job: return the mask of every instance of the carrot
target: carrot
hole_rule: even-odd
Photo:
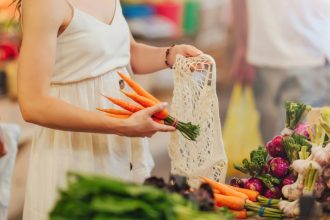
[[[157,103],[147,98],[134,93],[126,92],[122,90],[122,94],[123,92],[127,97],[131,98],[131,99],[144,107],[151,107],[157,104]],[[169,114],[167,110],[165,109],[153,115],[156,117],[160,119],[166,119]]]
[[[148,92],[142,87],[137,83],[127,76],[121,72],[119,71],[117,71],[117,72],[122,79],[138,94],[155,102],[155,103],[159,103],[160,101]]]
[[[213,191],[213,193],[221,194],[221,192],[217,189],[212,189]]]
[[[107,116],[114,118],[121,119],[126,119],[130,117],[130,115],[124,115],[112,114],[108,113]]]
[[[164,120],[161,120],[157,118],[153,117],[151,118],[156,122],[160,124],[164,124],[163,125],[165,124]]]
[[[248,196],[249,200],[256,202],[258,198],[258,196],[261,194],[258,192],[253,190],[247,189],[236,187],[230,185],[226,185],[230,188],[237,191],[238,192],[240,192]]]
[[[236,220],[237,219],[246,219],[247,217],[247,213],[246,209],[244,209],[239,211],[235,210],[229,210],[230,212],[234,214]]]
[[[121,115],[130,115],[133,113],[125,110],[113,109],[112,108],[106,109],[96,108],[97,110],[107,113]]]
[[[126,110],[131,112],[134,113],[139,111],[145,108],[138,106],[137,106],[129,103],[122,100],[113,98],[109,96],[103,96],[105,97],[114,104],[119,106]]]
[[[228,196],[220,194],[214,194],[215,199],[215,203],[217,207],[226,207],[230,209],[239,210],[243,210],[245,205],[245,200],[241,198],[233,196]]]
[[[232,189],[225,184],[220,183],[208,178],[204,177],[200,177],[204,182],[209,184],[212,188],[217,190],[221,192],[221,194],[229,196],[234,196],[245,200],[248,199],[248,196],[244,194],[233,189]]]

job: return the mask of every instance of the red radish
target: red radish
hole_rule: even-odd
[[[273,191],[269,189],[266,189],[264,195],[266,198],[273,199],[280,199],[282,194],[281,195],[281,190],[279,186],[274,186],[274,187]]]
[[[282,179],[282,186],[289,185],[290,185],[294,183],[296,181],[297,177],[291,174],[292,175],[289,175],[286,177]]]
[[[275,158],[273,158],[270,162],[270,169],[272,173],[275,177],[282,178],[286,176],[288,172],[289,168],[289,163],[286,159],[279,157]]]
[[[244,181],[243,183],[242,179],[235,177],[230,180],[230,185],[236,187],[243,188],[244,186]]]
[[[282,142],[283,137],[281,136],[277,136],[272,139],[272,140],[268,142],[266,146],[267,152],[268,152],[270,156],[275,157],[285,157],[286,155]]]
[[[309,138],[309,133],[308,131],[310,126],[306,123],[302,123],[300,124],[296,127],[294,131],[295,133],[306,137],[307,138]],[[313,133],[313,130],[312,131]]]
[[[244,187],[244,188],[256,191],[260,193],[261,194],[262,194],[264,189],[264,185],[262,181],[260,179],[256,178],[249,178],[251,179],[247,179],[249,180],[245,182]]]

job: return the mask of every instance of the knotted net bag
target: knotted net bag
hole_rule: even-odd
[[[225,182],[227,167],[227,159],[224,148],[219,113],[219,107],[216,89],[216,67],[214,59],[206,54],[201,56],[192,58],[186,58],[182,56],[178,56],[174,68],[174,91],[171,109],[171,114],[179,120],[185,122],[190,122],[200,126],[200,134],[196,141],[192,141],[188,140],[178,132],[172,133],[169,148],[169,155],[171,159],[171,170],[173,174],[183,175],[188,177],[189,183],[196,188],[200,184],[199,176],[206,176],[218,181]]]

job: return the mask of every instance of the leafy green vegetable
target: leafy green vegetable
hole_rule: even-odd
[[[289,101],[285,103],[286,113],[286,127],[292,130],[294,130],[297,124],[303,119],[307,112],[308,112],[311,110],[311,106],[307,105],[303,104],[305,103],[291,102]]]
[[[267,162],[267,156],[268,154],[265,148],[261,146],[256,150],[251,151],[250,156],[250,161],[247,159],[243,159],[242,164],[242,166],[238,165],[235,164],[234,167],[236,169],[243,173],[248,174],[253,177],[254,177],[262,173]]]
[[[166,220],[183,219],[213,220],[220,219],[233,219],[232,215],[226,210],[215,212],[202,212],[198,210],[198,205],[189,201],[176,193],[169,193],[164,190],[153,187],[127,183],[104,176],[91,175],[74,173],[68,173],[68,186],[66,190],[60,190],[60,198],[51,212],[50,217],[51,220],[81,220],[86,219],[97,220],[120,219],[162,219]]]
[[[280,184],[281,181],[277,178],[272,176],[269,174],[263,174],[256,177],[258,178],[264,183],[266,187],[273,191],[275,190],[274,185],[275,183],[276,185]]]
[[[307,153],[310,153],[311,151],[312,145],[308,142],[307,138],[301,135],[297,134],[294,134],[290,136],[285,136],[282,141],[282,142],[288,158],[291,163],[295,160],[298,160],[299,158],[299,153],[301,152],[301,148],[304,146],[305,149],[303,150]]]

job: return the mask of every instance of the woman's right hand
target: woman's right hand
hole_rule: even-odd
[[[145,109],[133,114],[129,119],[123,120],[124,122],[124,126],[120,130],[118,134],[120,135],[134,137],[152,137],[155,133],[160,132],[172,132],[176,130],[176,128],[167,125],[163,125],[156,122],[152,119],[152,115],[165,109],[167,105],[166,103],[161,103],[149,108]]]

